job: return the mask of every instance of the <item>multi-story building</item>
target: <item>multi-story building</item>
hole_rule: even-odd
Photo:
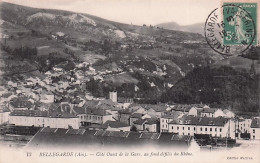
[[[68,113],[43,111],[35,110],[15,110],[9,114],[9,124],[12,124],[20,126],[34,126],[41,127],[60,128],[69,128],[78,129],[80,124],[79,122],[79,118],[76,116],[72,114]]]
[[[124,109],[126,110],[120,110],[118,111],[119,117],[119,121],[127,124],[130,124],[130,116],[132,115],[133,111],[129,109]]]
[[[236,119],[236,129],[237,133],[248,133],[250,132],[250,128],[252,120],[253,119],[249,119],[239,118],[240,119]]]
[[[259,117],[254,117],[256,118],[253,118],[250,128],[250,133],[251,139],[253,139],[260,140],[260,121]]]
[[[179,119],[177,118],[183,115],[183,113],[175,111],[171,111],[173,112],[167,113],[167,114],[162,116],[160,119],[160,132],[167,132],[169,131],[169,127],[168,123],[174,120]]]
[[[158,123],[157,124],[158,121],[157,120],[153,118],[149,118],[149,120],[148,118],[146,123],[145,121],[144,128],[149,132],[159,132],[158,129],[158,125],[157,127]]]
[[[187,135],[194,136],[194,134],[206,134],[211,135],[215,137],[228,137],[235,138],[235,121],[231,119],[220,117],[215,118],[209,117],[197,117],[185,115],[178,119],[179,120],[174,120],[168,123],[168,128],[169,128],[168,132],[173,133],[175,133],[179,135]]]
[[[86,108],[85,113],[86,113],[86,117],[85,122],[92,124],[92,123],[97,124],[103,124],[107,121],[109,120],[110,121],[114,121],[112,114],[108,113],[106,110],[102,109],[96,109]]]

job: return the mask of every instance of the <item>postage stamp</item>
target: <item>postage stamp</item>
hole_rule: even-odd
[[[229,56],[233,56],[240,55],[247,51],[252,46],[259,46],[259,21],[257,17],[259,13],[258,9],[259,3],[254,0],[245,1],[241,0],[231,0],[229,1],[220,3],[221,7],[215,9],[211,12],[206,20],[205,25],[204,32],[206,40],[210,47],[215,51],[223,55]]]
[[[223,37],[223,41],[224,45],[249,45],[247,44],[256,45],[257,43],[257,30],[256,26],[257,18],[256,20],[257,14],[257,3],[224,3],[223,8],[223,18],[225,26],[224,25],[225,37]]]

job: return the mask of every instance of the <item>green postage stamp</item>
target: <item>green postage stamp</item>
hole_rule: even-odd
[[[222,0],[220,3],[220,7],[215,9],[209,14],[207,19],[206,19],[204,31],[205,37],[208,44],[214,51],[227,56],[234,56],[241,55],[245,53],[253,46],[259,46],[259,26],[260,28],[259,19],[259,10],[258,8],[260,4],[258,0]]]
[[[223,20],[225,25],[224,28],[225,33],[225,37],[223,37],[223,44],[226,45],[257,45],[257,3],[224,3],[223,6]]]

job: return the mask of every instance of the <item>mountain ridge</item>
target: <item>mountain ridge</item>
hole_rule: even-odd
[[[171,30],[176,30],[183,31],[187,32],[198,33],[202,35],[204,35],[204,30],[203,32],[204,27],[204,23],[196,23],[188,25],[180,25],[177,23],[173,21],[169,22],[168,22],[157,24],[156,26]]]

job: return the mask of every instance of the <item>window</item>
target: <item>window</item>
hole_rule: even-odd
[[[253,139],[255,139],[255,136],[253,136]]]
[[[185,129],[183,126],[183,131]]]
[[[190,133],[187,134],[190,136]]]
[[[172,125],[172,131],[174,127]]]
[[[177,130],[179,130],[179,127],[177,127]]]
[[[205,131],[207,131],[207,128],[205,128]]]
[[[164,122],[164,120],[162,119],[163,124]]]
[[[217,131],[217,128],[215,128],[215,131]]]
[[[255,133],[255,129],[253,129],[253,133]]]
[[[194,132],[196,130],[195,126],[194,128]]]
[[[164,128],[164,125],[162,125],[162,128]]]
[[[220,132],[222,132],[222,128],[220,128]]]
[[[183,134],[184,136],[184,133]]]
[[[168,121],[169,120],[166,120],[166,124]]]
[[[190,130],[190,127],[188,127],[188,130]]]
[[[202,127],[201,126],[200,131],[202,131]]]
[[[166,124],[166,129],[168,127]]]
[[[212,128],[210,128],[210,131],[212,131]]]

